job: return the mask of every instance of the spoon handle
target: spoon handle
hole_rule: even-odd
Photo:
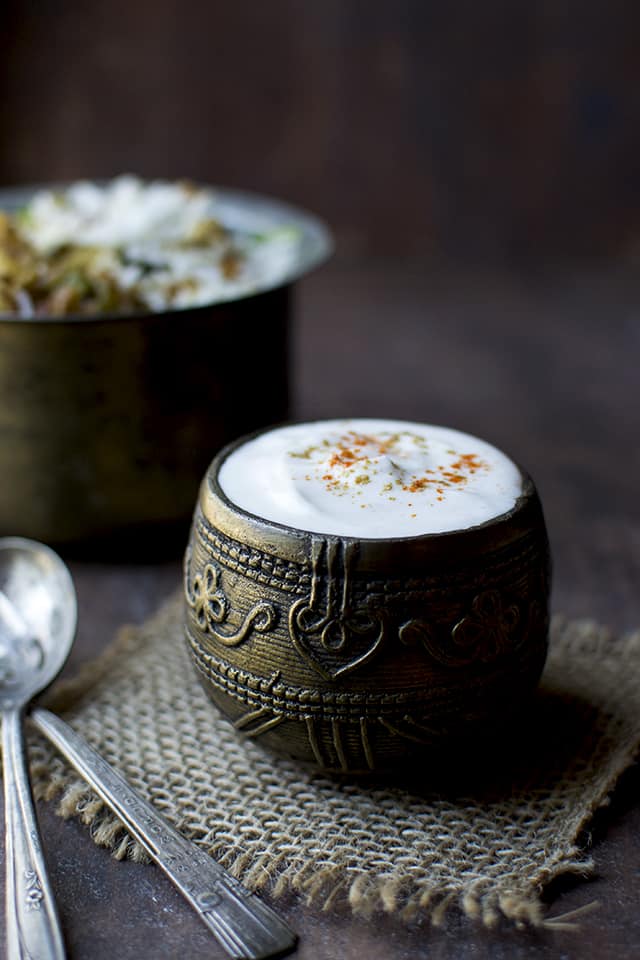
[[[136,838],[188,901],[234,960],[263,960],[288,953],[295,947],[297,937],[283,920],[256,896],[250,893],[212,858],[176,830],[146,801],[80,736],[60,718],[41,708],[34,708],[30,715],[36,726],[69,761],[124,824],[129,833]]]
[[[21,710],[11,707],[2,711],[2,749],[5,811],[6,934],[7,960],[64,960],[65,952],[55,901],[48,877],[40,840],[27,771]]]

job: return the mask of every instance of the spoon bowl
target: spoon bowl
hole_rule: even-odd
[[[74,586],[68,569],[54,551],[44,545],[22,538],[0,538],[0,706],[23,704],[48,687],[64,666],[72,646],[76,630],[77,604]]]

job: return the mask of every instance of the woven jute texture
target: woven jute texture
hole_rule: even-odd
[[[499,735],[471,760],[450,763],[447,775],[425,762],[412,781],[392,786],[379,782],[335,781],[241,739],[209,703],[197,680],[183,641],[180,599],[174,598],[144,626],[126,628],[105,656],[85,669],[78,678],[55,689],[48,704],[60,713],[180,830],[210,853],[251,889],[263,889],[275,897],[293,890],[306,900],[327,908],[347,904],[358,914],[384,910],[404,920],[419,914],[438,924],[453,905],[490,926],[502,915],[518,924],[545,923],[540,895],[545,885],[565,871],[587,876],[593,868],[590,857],[577,845],[582,830],[639,750],[640,730],[637,689],[640,678],[640,633],[620,640],[594,624],[554,620],[551,650],[540,691],[514,736]],[[39,795],[59,798],[62,815],[78,815],[90,827],[94,841],[111,847],[117,857],[144,857],[116,820],[44,741],[30,733]]]

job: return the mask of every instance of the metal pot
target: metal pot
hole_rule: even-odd
[[[289,224],[301,230],[300,257],[277,288],[264,288],[239,299],[193,308],[146,314],[30,319],[0,317],[0,534],[16,534],[56,543],[117,540],[122,533],[138,544],[152,532],[156,541],[165,529],[182,528],[192,513],[197,488],[212,451],[239,434],[287,416],[288,391],[287,331],[290,317],[291,284],[329,255],[331,243],[327,229],[310,215],[279,202],[221,188],[216,191],[222,221],[259,231]],[[24,206],[36,188],[0,190],[0,209],[9,210]]]

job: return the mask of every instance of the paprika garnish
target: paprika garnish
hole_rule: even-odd
[[[380,471],[381,461],[385,459],[384,472],[386,477],[390,468],[395,467],[393,456],[400,444],[405,444],[401,452],[406,456],[406,444],[409,439],[422,454],[428,451],[428,443],[423,436],[406,432],[392,434],[384,436],[361,433],[350,430],[332,443],[325,441],[321,447],[311,446],[302,452],[292,452],[290,456],[312,460],[316,452],[320,451],[327,472],[320,475],[328,490],[342,494],[351,489],[351,484],[361,487],[368,485]],[[394,482],[385,481],[379,495],[389,494],[399,488],[408,493],[418,493],[429,490],[435,491],[437,501],[443,501],[446,488],[464,486],[476,471],[489,468],[476,453],[459,453],[453,450],[447,450],[454,459],[450,463],[426,468],[418,475],[406,476],[406,470],[397,467]],[[353,476],[353,467],[358,469],[357,475]]]
[[[364,419],[324,421],[288,426],[268,432],[246,443],[247,458],[239,457],[230,472],[235,486],[251,505],[255,496],[264,507],[264,516],[310,531],[351,536],[409,536],[460,529],[479,523],[510,507],[522,486],[517,468],[499,451],[480,439],[449,428],[387,420]],[[241,469],[241,459],[252,465]]]

